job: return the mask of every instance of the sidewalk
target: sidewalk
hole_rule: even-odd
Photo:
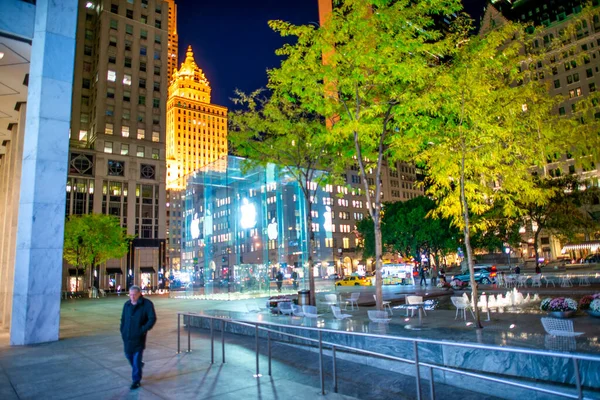
[[[255,379],[255,358],[253,338],[226,334],[226,364],[221,364],[221,345],[215,347],[215,365],[210,365],[210,340],[205,331],[192,330],[192,352],[177,354],[176,311],[195,311],[212,308],[234,311],[243,308],[243,302],[200,302],[153,297],[158,317],[158,323],[148,336],[147,348],[144,355],[145,365],[142,387],[134,391],[129,390],[130,368],[122,353],[122,345],[118,330],[121,307],[126,297],[93,300],[79,300],[63,302],[61,330],[61,339],[57,342],[27,347],[9,347],[5,344],[0,347],[0,398],[8,400],[17,399],[210,399],[310,399],[321,395],[317,354],[283,344],[273,345],[273,377],[267,376],[267,364],[264,352],[261,357],[261,378]],[[339,395],[333,392],[331,375],[325,377],[327,399],[416,399],[414,378],[344,361],[338,360]],[[443,385],[436,386],[439,394],[448,399],[493,399],[479,394]],[[325,357],[325,371],[331,371],[331,358]]]

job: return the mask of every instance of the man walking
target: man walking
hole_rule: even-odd
[[[126,357],[132,367],[132,382],[130,389],[135,389],[139,388],[141,384],[143,363],[142,359],[145,346],[147,332],[152,329],[156,321],[156,316],[153,303],[141,295],[141,289],[135,285],[130,288],[129,294],[130,300],[125,303],[122,314],[120,326],[120,330],[124,344],[124,349]]]

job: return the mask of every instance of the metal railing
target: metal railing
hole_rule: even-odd
[[[177,325],[177,354],[181,353],[181,316],[210,319],[209,327],[211,343],[210,349],[211,355],[211,364],[214,364],[214,347],[215,333],[214,320],[220,321],[222,356],[222,363],[225,363],[225,323],[240,325],[255,329],[256,371],[255,378],[261,377],[260,370],[260,331],[266,332],[267,336],[268,376],[272,375],[272,343],[271,333],[293,338],[317,344],[319,352],[319,362],[321,393],[325,395],[325,379],[323,355],[324,346],[330,347],[332,354],[332,375],[334,392],[338,392],[336,352],[341,349],[351,352],[415,365],[415,372],[417,399],[421,400],[422,394],[420,371],[420,367],[428,368],[429,389],[431,400],[436,399],[433,370],[448,372],[492,382],[504,384],[516,387],[573,399],[588,399],[584,396],[578,361],[582,360],[600,363],[600,356],[578,354],[558,353],[549,351],[501,347],[493,345],[487,345],[417,338],[410,338],[367,333],[341,331],[330,329],[281,324],[269,322],[252,322],[188,312],[178,312]],[[419,360],[419,344],[428,344],[486,350],[569,359],[572,361],[575,375],[575,386],[576,394],[561,390],[549,389],[507,379],[501,378],[478,372],[471,372],[452,367],[425,362]],[[412,343],[414,351],[414,359],[399,357],[345,345],[323,341],[322,333],[327,333],[375,338]],[[310,332],[317,332],[318,339],[280,331],[271,327],[298,329]],[[191,353],[191,335],[190,322],[188,318],[188,347],[187,351]]]

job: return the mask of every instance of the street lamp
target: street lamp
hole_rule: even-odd
[[[509,272],[511,268],[511,262],[510,255],[511,251],[510,247],[505,247],[505,251],[507,255],[508,260]]]

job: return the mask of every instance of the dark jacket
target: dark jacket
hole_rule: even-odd
[[[156,316],[153,303],[141,296],[134,306],[129,299],[124,305],[121,319],[120,330],[124,345],[125,353],[135,353],[145,349],[146,335],[149,330],[153,327],[156,322]]]

